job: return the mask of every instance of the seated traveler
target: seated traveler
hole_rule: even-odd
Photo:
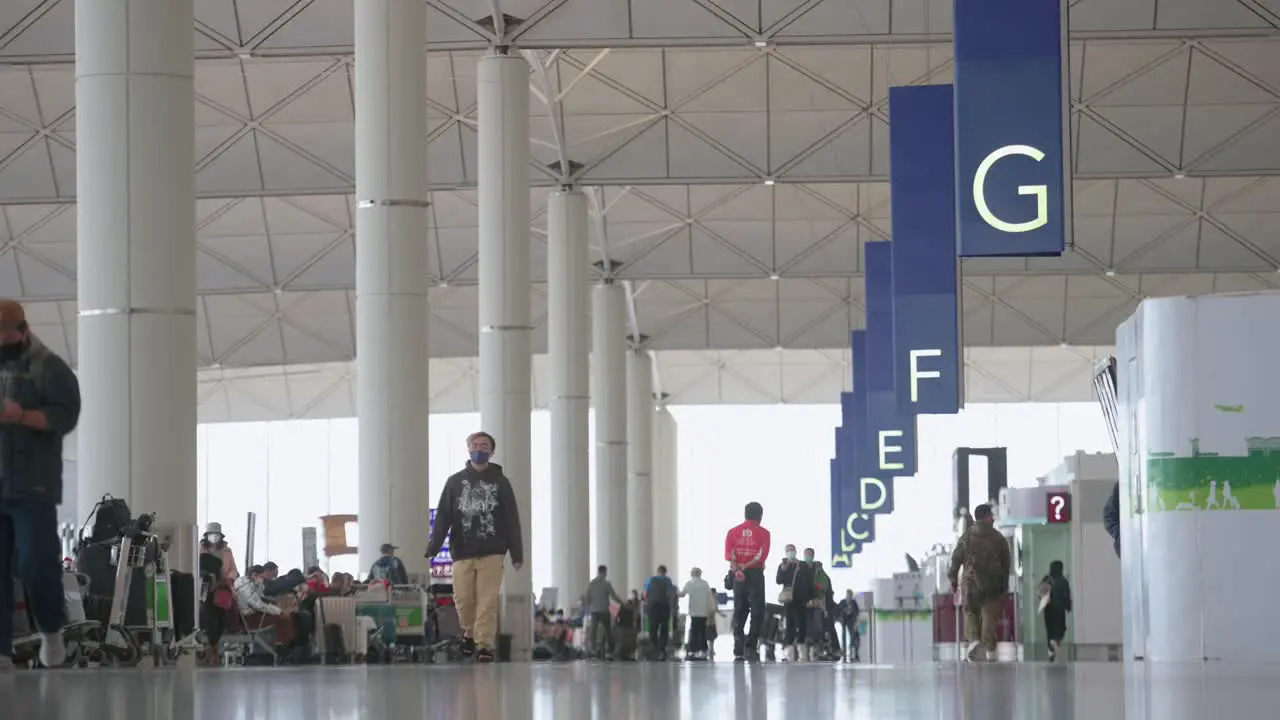
[[[305,584],[306,578],[299,569],[293,569],[281,577],[278,565],[273,562],[267,562],[262,566],[264,570],[264,594],[268,597],[276,597],[292,592],[297,588]]]
[[[244,617],[244,623],[247,629],[252,630],[270,627],[275,629],[276,643],[289,649],[305,651],[308,639],[307,634],[310,629],[310,616],[293,609],[284,610],[279,605],[269,601],[264,594],[266,570],[261,566],[253,566],[246,575],[240,577],[235,583],[235,592],[237,604]]]

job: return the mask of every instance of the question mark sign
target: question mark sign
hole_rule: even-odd
[[[1065,498],[1060,495],[1055,495],[1050,498],[1050,502],[1054,509],[1054,521],[1062,521],[1062,512],[1065,505]]]

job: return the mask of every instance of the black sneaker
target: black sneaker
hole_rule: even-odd
[[[496,658],[494,650],[486,646],[487,647],[480,647],[476,652],[476,662],[489,663],[494,662]]]
[[[461,654],[465,657],[470,657],[474,655],[476,651],[476,644],[473,638],[463,638],[460,647]]]

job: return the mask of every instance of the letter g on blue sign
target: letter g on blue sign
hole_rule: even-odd
[[[960,257],[1035,256],[1061,255],[1071,238],[1071,192],[1066,14],[1064,0],[954,0],[956,198]]]
[[[1010,145],[998,149],[989,154],[979,165],[974,175],[972,190],[974,206],[982,220],[995,229],[1007,233],[1022,233],[1034,231],[1045,226],[1048,222],[1048,185],[1018,185],[1017,195],[1029,195],[1035,198],[1035,215],[1033,219],[1023,222],[1008,222],[998,217],[992,210],[986,199],[986,181],[989,173],[997,162],[1005,158],[1016,155],[1026,156],[1037,162],[1043,161],[1045,154],[1037,148],[1025,145]]]

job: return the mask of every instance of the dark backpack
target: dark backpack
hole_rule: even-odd
[[[669,605],[671,600],[670,594],[671,588],[670,581],[665,577],[657,576],[651,579],[647,592],[646,600],[649,605],[664,604]]]

